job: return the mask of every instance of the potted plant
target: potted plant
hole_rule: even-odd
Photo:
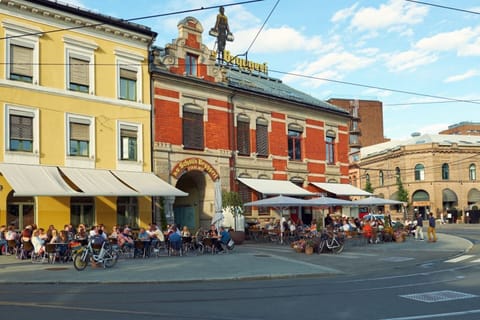
[[[234,240],[235,244],[241,244],[245,239],[244,225],[240,225],[237,220],[244,220],[238,218],[243,217],[243,203],[241,198],[238,192],[232,191],[222,191],[222,206],[223,210],[229,212],[233,216],[234,224],[234,228],[230,230],[230,237]]]

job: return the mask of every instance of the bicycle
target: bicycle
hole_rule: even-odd
[[[116,263],[118,259],[118,255],[105,240],[101,245],[95,244],[93,240],[89,241],[87,246],[83,246],[82,248],[77,251],[73,258],[73,264],[76,270],[80,271],[84,270],[87,266],[89,262],[102,264],[104,268],[109,268],[113,267]]]
[[[339,236],[337,231],[328,231],[324,230],[321,235],[320,238],[320,242],[318,248],[318,252],[319,254],[328,250],[335,254],[341,253],[343,251],[344,247],[344,240],[343,236]]]

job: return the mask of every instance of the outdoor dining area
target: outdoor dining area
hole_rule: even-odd
[[[392,241],[402,242],[409,233],[410,226],[406,226],[398,219],[394,222],[389,215],[375,213],[375,208],[382,207],[386,205],[404,205],[400,201],[378,198],[373,196],[353,201],[323,196],[307,199],[301,199],[293,197],[279,195],[273,197],[247,203],[243,206],[250,207],[265,207],[274,209],[278,214],[278,218],[270,218],[266,221],[261,222],[257,220],[256,223],[250,223],[246,231],[248,238],[253,241],[277,243],[283,245],[290,245],[295,251],[300,252],[312,253],[312,251],[323,252],[328,250],[319,249],[323,244],[328,249],[329,242],[337,242],[341,252],[345,243],[352,245],[360,245],[375,244]],[[302,220],[291,217],[289,213],[291,208],[300,208],[303,207],[314,207],[320,209],[321,214],[318,221],[314,217],[309,224],[304,224]],[[341,207],[369,207],[369,213],[361,217],[355,217],[332,213],[334,208]]]

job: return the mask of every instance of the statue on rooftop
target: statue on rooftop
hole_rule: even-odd
[[[224,12],[226,11],[222,5],[219,9],[219,14],[217,14],[216,22],[214,27],[209,30],[209,35],[217,37],[217,57],[220,63],[224,61],[224,53],[226,41],[233,41],[234,38],[232,33],[230,31],[228,23],[228,19]]]

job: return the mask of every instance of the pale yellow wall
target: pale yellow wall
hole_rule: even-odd
[[[114,41],[114,34],[106,38],[102,35],[92,36],[81,30],[71,30],[43,34],[39,39],[39,60],[40,64],[39,75],[40,85],[31,85],[12,82],[0,86],[0,107],[4,109],[6,104],[34,108],[39,110],[40,128],[40,164],[61,166],[65,164],[66,148],[65,116],[69,113],[95,118],[96,139],[95,148],[95,168],[100,169],[115,169],[118,157],[117,150],[117,120],[143,125],[143,171],[151,171],[150,77],[148,71],[148,55],[147,44],[131,43],[120,36]],[[90,43],[94,43],[99,47],[94,51],[95,67],[95,95],[69,92],[66,88],[65,44],[63,39],[65,35],[81,39]],[[142,68],[142,104],[117,100],[116,59],[115,50],[119,49],[144,57]],[[37,197],[35,221],[39,226],[44,228],[53,223],[58,229],[70,222],[70,198]],[[96,215],[96,222],[105,224],[110,229],[116,222],[116,197],[97,197],[95,201]],[[5,19],[34,28],[38,28],[45,32],[56,30],[59,26],[51,26],[28,19],[27,12],[25,20],[0,11],[0,23]],[[145,225],[151,222],[151,199],[141,197],[139,201],[140,224]],[[1,175],[0,184],[4,187],[0,194],[0,225],[6,220],[6,198],[11,188]],[[5,41],[0,41],[0,62],[5,61]],[[4,143],[5,139],[4,131],[0,129],[0,150],[5,150]],[[0,80],[5,82],[5,64],[0,63]],[[0,127],[4,127],[4,112],[0,112]],[[0,25],[0,38],[5,36],[4,30]],[[0,162],[4,161],[4,154],[0,151]]]

